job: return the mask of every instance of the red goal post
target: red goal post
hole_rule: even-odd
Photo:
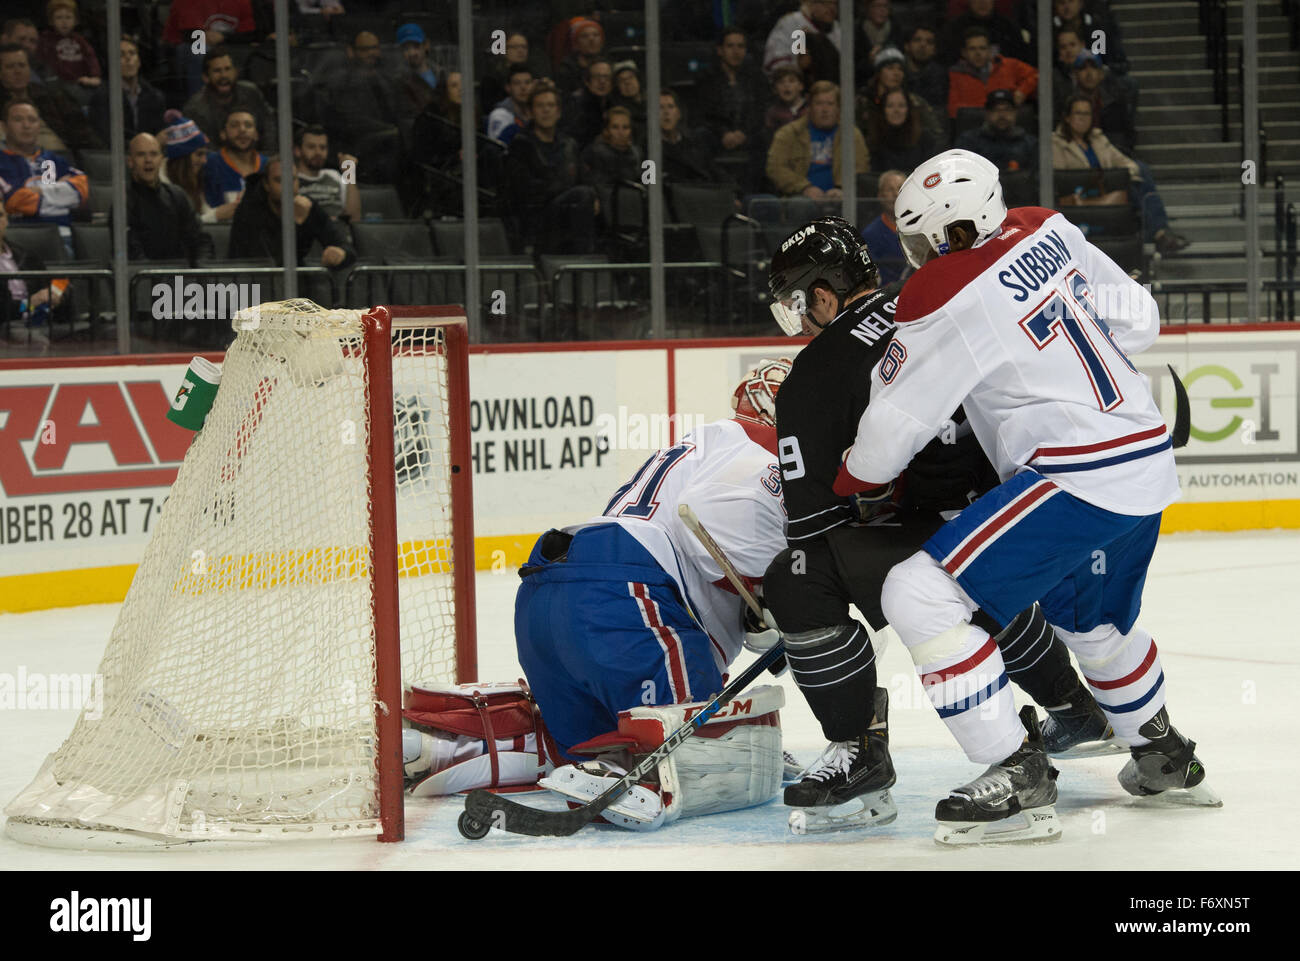
[[[473,681],[477,672],[467,327],[462,309],[451,307],[383,306],[364,310],[323,308],[307,300],[263,304],[237,314],[215,401],[185,456],[108,640],[97,676],[99,695],[27,787],[6,808],[6,833],[21,841],[64,847],[117,850],[366,836],[394,842],[404,837],[401,712],[405,685]]]

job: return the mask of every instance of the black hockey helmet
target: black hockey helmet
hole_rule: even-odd
[[[840,217],[827,217],[812,221],[794,232],[781,244],[771,262],[768,281],[773,301],[771,308],[778,323],[789,336],[802,331],[801,317],[806,310],[810,288],[816,283],[826,286],[842,300],[856,291],[877,286],[879,281],[878,269],[859,233],[852,224]]]

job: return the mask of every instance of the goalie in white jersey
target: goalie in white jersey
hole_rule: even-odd
[[[514,618],[518,656],[548,728],[566,760],[601,756],[603,767],[585,764],[562,766],[540,783],[583,802],[608,787],[607,770],[629,768],[627,755],[650,751],[723,687],[723,676],[746,640],[745,607],[716,564],[682,522],[677,507],[688,503],[743,578],[757,584],[775,554],[785,546],[785,519],[774,423],[774,395],[789,368],[789,361],[765,361],[735,391],[736,418],[702,425],[671,446],[655,452],[592,520],[541,536],[522,571]],[[606,811],[606,819],[632,829],[650,828],[683,816],[745,807],[770,800],[780,787],[783,765],[777,710],[783,705],[780,687],[756,688],[730,704],[659,766],[658,783],[633,789]]]
[[[938,804],[939,840],[951,842],[1057,837],[1055,773],[1044,753],[1032,707],[1017,718],[998,647],[969,617],[979,607],[1003,623],[1036,600],[1072,652],[1119,738],[1132,747],[1119,781],[1130,794],[1215,804],[1193,744],[1170,726],[1165,707],[1165,679],[1154,642],[1135,622],[1162,512],[1179,494],[1170,436],[1147,383],[1125,354],[1146,349],[1160,332],[1155,300],[1062,215],[1046,208],[1005,209],[995,166],[973,153],[951,149],[917,168],[902,187],[895,207],[900,241],[916,271],[899,295],[894,339],[872,374],[871,397],[835,486],[843,496],[888,484],[961,405],[1002,482],[938,531],[917,554],[894,567],[884,585],[883,612],[911,653],[931,700],[971,760],[993,766]],[[1036,807],[1017,831],[1008,819]]]

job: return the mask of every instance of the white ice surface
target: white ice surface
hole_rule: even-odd
[[[1294,868],[1300,860],[1300,842],[1289,820],[1298,785],[1295,748],[1300,719],[1300,533],[1275,531],[1237,534],[1181,534],[1162,538],[1147,584],[1142,622],[1157,640],[1167,678],[1171,720],[1197,743],[1210,783],[1225,801],[1222,809],[1152,809],[1128,797],[1114,780],[1124,756],[1058,762],[1063,839],[1057,843],[946,850],[932,843],[934,802],[979,771],[961,755],[920,690],[906,652],[895,642],[882,657],[879,682],[891,689],[891,745],[900,780],[893,793],[900,812],[896,823],[877,830],[799,838],[788,834],[779,800],[756,809],[683,821],[653,834],[632,834],[605,826],[590,826],[571,838],[523,838],[493,833],[480,842],[463,841],[454,826],[461,799],[407,800],[407,842],[392,845],[360,840],[225,851],[187,849],[143,854],[95,854],[42,849],[0,838],[0,867],[8,869],[321,869],[702,868],[1043,869],[1066,868],[1217,869]],[[99,605],[0,617],[0,674],[94,672],[118,606]],[[7,803],[35,774],[44,756],[60,744],[76,718],[73,710],[0,709],[0,802]],[[514,572],[477,577],[480,678],[510,681],[519,675],[512,634]],[[806,763],[822,749],[819,728],[789,678],[782,717],[787,747]]]

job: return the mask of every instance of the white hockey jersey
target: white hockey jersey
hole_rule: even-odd
[[[1000,232],[969,250],[936,258],[910,277],[898,300],[894,341],[872,373],[871,398],[844,466],[853,480],[882,485],[898,475],[917,451],[941,431],[954,409],[963,406],[974,432],[1003,481],[1029,466],[1070,494],[1111,512],[1138,516],[1159,513],[1179,496],[1170,434],[1152,397],[1148,379],[1134,368],[1125,353],[1147,349],[1160,332],[1155,300],[1057,211],[1027,206],[1011,210]]]
[[[567,528],[568,532],[613,520],[636,538],[674,580],[691,610],[713,640],[714,657],[722,672],[741,650],[743,602],[731,588],[721,570],[679,518],[678,506],[687,503],[747,583],[760,581],[771,559],[786,546],[781,479],[777,456],[750,437],[760,437],[764,429],[729,419],[704,424],[682,437],[676,445],[656,452],[613,497],[601,517]]]

